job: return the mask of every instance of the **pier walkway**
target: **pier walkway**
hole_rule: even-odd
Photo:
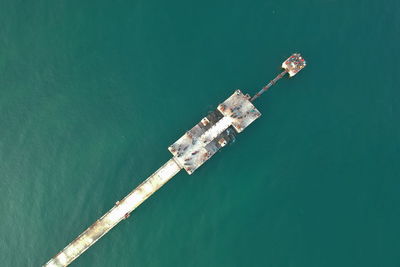
[[[123,199],[115,204],[116,205],[68,245],[53,258],[44,265],[47,267],[55,267],[66,266],[79,256],[122,220],[128,217],[130,213],[155,192],[179,172],[181,168],[173,158],[172,158],[143,182]]]

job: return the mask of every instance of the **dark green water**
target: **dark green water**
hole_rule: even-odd
[[[31,1],[1,0],[0,5],[0,250],[0,266],[38,266],[46,262],[144,179],[171,157],[166,148],[238,88],[252,95],[278,73],[281,62],[293,52],[301,52],[308,61],[308,67],[294,78],[282,80],[255,103],[263,116],[237,138],[237,142],[223,150],[191,176],[182,172],[76,261],[72,266],[253,266],[324,267],[352,266],[391,267],[400,266],[400,78],[398,65],[400,41],[400,2],[394,0],[380,1],[202,1],[196,4],[185,1],[53,1],[47,0]]]

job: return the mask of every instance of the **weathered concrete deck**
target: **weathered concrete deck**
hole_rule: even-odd
[[[241,92],[240,90],[236,90],[234,94],[233,94],[221,104],[216,108],[226,117],[231,118],[232,125],[237,132],[240,133],[247,127],[255,120],[261,116],[261,114],[249,100],[250,97],[248,97]]]
[[[181,137],[173,146],[181,148],[179,149],[173,150],[173,154],[176,161],[190,174],[191,174],[209,158],[212,154],[206,148],[208,144],[224,131],[231,125],[231,118],[227,117],[224,117],[216,123],[212,127],[197,138],[195,138],[188,133]],[[171,146],[169,149],[171,150]]]
[[[67,246],[53,258],[43,266],[49,267],[68,266],[71,262],[85,251],[123,219],[125,219],[130,213],[180,171],[181,167],[176,163],[174,159],[171,159],[149,177],[135,189],[119,202],[109,211],[105,214]]]
[[[255,120],[260,117],[261,114],[249,100],[249,96],[243,94],[240,90],[236,90],[229,98],[219,105],[217,109],[213,114],[219,114],[218,119],[219,120],[211,121],[206,117],[202,119],[200,123],[196,125],[167,149],[173,154],[177,163],[181,165],[189,175],[191,174],[211,157],[219,149],[210,145],[212,142],[220,144],[220,146],[224,146],[226,144],[226,140],[221,137],[221,134],[227,130],[231,125],[237,133],[241,132]]]

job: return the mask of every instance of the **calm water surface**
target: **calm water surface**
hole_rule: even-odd
[[[277,1],[154,1],[27,1],[1,0],[0,5],[0,227],[0,266],[41,266],[149,175],[171,157],[166,148],[238,88],[252,95],[278,73],[281,62],[293,52],[301,52],[308,61],[308,67],[294,78],[282,80],[255,103],[263,116],[237,138],[237,142],[223,150],[190,177],[182,172],[98,243],[78,259],[72,266],[220,267],[227,266],[340,267],[400,267],[400,89],[399,63],[400,31],[400,2],[394,0],[380,1],[337,1],[333,0]]]

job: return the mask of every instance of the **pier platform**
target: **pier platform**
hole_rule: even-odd
[[[222,147],[226,145],[231,137],[230,132],[235,131],[237,134],[241,132],[262,114],[260,113],[249,100],[250,96],[243,94],[240,90],[236,90],[232,95],[221,104],[218,107],[212,114],[204,118],[196,125],[168,148],[173,155],[177,163],[190,175],[198,168],[209,159]]]

